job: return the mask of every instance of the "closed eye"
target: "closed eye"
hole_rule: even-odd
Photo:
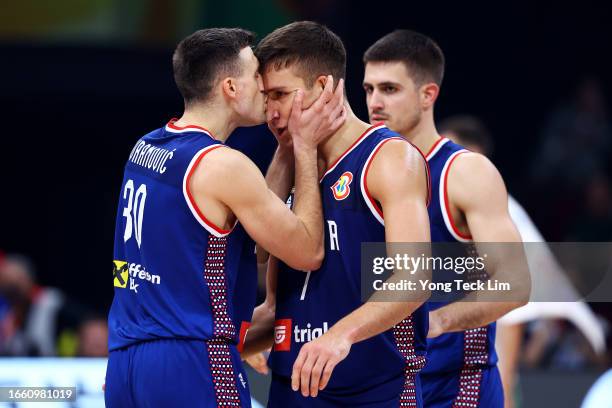
[[[288,92],[273,90],[275,91],[268,92],[266,93],[269,99],[274,100],[278,100],[284,97],[290,93]]]

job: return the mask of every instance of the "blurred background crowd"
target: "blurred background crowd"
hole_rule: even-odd
[[[64,0],[52,2],[25,0],[4,4],[0,19],[0,111],[2,115],[0,249],[0,356],[106,356],[106,315],[112,299],[111,261],[114,220],[123,164],[135,140],[181,113],[183,103],[173,84],[170,60],[172,49],[182,37],[201,27],[239,26],[255,31],[259,37],[290,21],[309,18],[324,23],[344,39],[348,54],[347,91],[352,107],[361,119],[366,119],[365,95],[361,87],[363,51],[377,39],[396,28],[411,28],[435,38],[447,56],[447,71],[435,114],[441,123],[452,117],[476,135],[504,177],[510,192],[524,207],[547,241],[612,242],[612,144],[610,26],[601,9],[585,3],[542,5],[526,1],[479,4],[430,5],[425,2],[380,1],[362,6],[349,0],[244,0],[240,1],[152,0]],[[568,372],[601,371],[612,365],[609,353],[597,354],[571,322],[560,319],[530,321],[524,333],[525,347],[519,358],[522,369],[563,370]],[[263,171],[274,149],[274,139],[263,126],[254,130],[242,130],[229,141],[253,157]],[[589,305],[605,327],[607,346],[611,345],[612,304],[594,303]]]

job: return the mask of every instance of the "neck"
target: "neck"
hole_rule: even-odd
[[[186,108],[183,114],[175,123],[179,127],[191,125],[199,126],[208,130],[214,138],[224,143],[237,126],[235,122],[232,118],[231,112],[216,105],[195,105]]]
[[[347,118],[344,124],[332,135],[329,138],[319,145],[318,152],[325,161],[327,169],[333,163],[372,125],[362,121],[355,115],[346,103],[347,110]]]
[[[424,114],[420,122],[415,128],[401,132],[402,136],[416,146],[425,156],[440,137],[436,129],[433,118],[433,112],[429,111],[428,113]]]

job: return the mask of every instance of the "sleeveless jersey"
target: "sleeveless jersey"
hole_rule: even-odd
[[[495,365],[497,361],[494,345],[495,341],[495,323],[484,327],[455,333],[447,333],[432,339],[427,339],[428,347],[428,360],[422,374],[433,374],[440,372],[460,371],[465,367],[477,365]],[[440,138],[426,156],[429,165],[432,191],[431,203],[428,209],[430,219],[431,237],[431,242],[462,242],[469,246],[472,241],[471,237],[461,233],[454,224],[449,210],[450,206],[447,197],[447,191],[448,171],[456,157],[468,150],[446,138]],[[445,306],[445,302],[429,302],[430,311]]]
[[[201,340],[219,338],[235,344],[244,339],[255,301],[257,282],[254,245],[240,225],[236,225],[232,230],[222,230],[208,221],[197,206],[191,194],[189,183],[195,169],[209,151],[220,148],[227,148],[206,130],[197,126],[177,127],[172,119],[167,125],[144,136],[135,145],[126,164],[117,213],[113,265],[113,280],[115,293],[109,316],[109,350],[115,350],[135,343],[163,338]]]
[[[372,159],[385,142],[396,139],[403,140],[400,136],[381,125],[371,127],[327,170],[320,182],[324,218],[325,240],[325,257],[320,269],[310,272],[297,271],[279,262],[275,332],[275,343],[269,361],[274,374],[289,377],[302,345],[322,335],[338,321],[362,305],[361,294],[361,242],[385,242],[384,218],[379,204],[370,197],[365,180]],[[426,335],[428,328],[428,316],[425,307],[421,307],[408,318],[392,329],[353,345],[347,358],[336,366],[326,391],[343,393],[358,389],[362,390],[407,375],[415,375],[425,362]]]

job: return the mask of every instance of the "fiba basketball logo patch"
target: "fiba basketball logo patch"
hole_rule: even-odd
[[[350,193],[350,184],[353,179],[353,174],[349,171],[343,173],[335,183],[330,187],[332,191],[334,198],[339,201],[346,199]]]
[[[274,332],[274,351],[289,351],[291,347],[291,335],[292,319],[280,319],[275,321]]]

